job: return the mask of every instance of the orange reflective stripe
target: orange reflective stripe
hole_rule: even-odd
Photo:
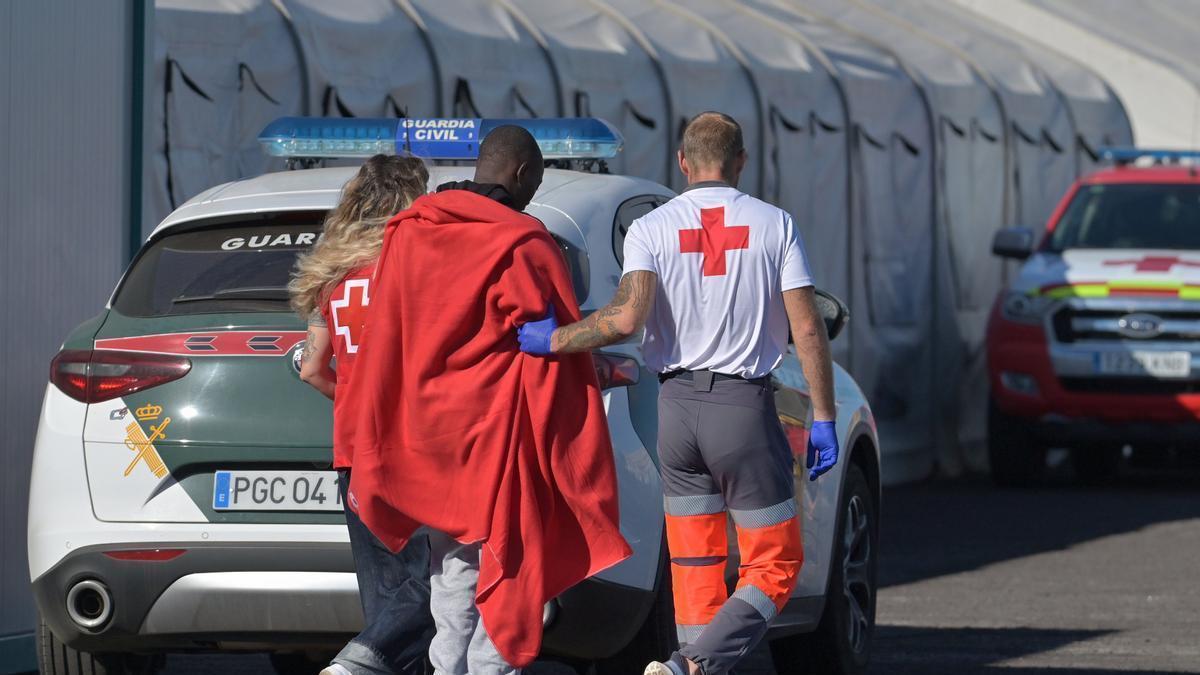
[[[672,558],[701,558],[715,556],[724,556],[728,554],[727,515],[723,512],[716,514],[685,516],[666,516],[666,529],[669,550]]]
[[[737,586],[753,585],[765,593],[781,611],[797,582],[803,559],[803,549],[798,518],[793,518],[781,523],[761,528],[736,528],[741,561]]]
[[[723,559],[720,563],[710,565],[698,566],[671,564],[672,583],[676,623],[683,625],[704,625],[710,622],[725,602],[728,596],[724,575],[726,565]]]
[[[723,513],[688,516],[665,516],[668,545],[671,558],[686,564],[671,564],[673,593],[677,623],[683,625],[704,625],[712,619],[726,600],[728,593],[724,577],[728,552],[727,515]],[[717,562],[705,565],[690,564],[706,558],[718,558]]]

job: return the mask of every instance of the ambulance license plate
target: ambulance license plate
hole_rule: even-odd
[[[1130,352],[1104,352],[1096,354],[1096,369],[1099,374],[1108,375],[1137,376],[1147,376],[1159,378],[1188,378],[1191,374],[1191,353],[1184,351],[1132,351]]]
[[[217,470],[214,476],[213,509],[219,511],[341,511],[343,507],[338,488],[338,474],[334,471],[299,471],[267,470],[251,471]]]

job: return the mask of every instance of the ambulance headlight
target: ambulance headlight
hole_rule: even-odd
[[[1017,291],[1008,291],[1002,300],[1001,307],[1001,314],[1007,320],[1019,323],[1032,324],[1041,324],[1047,312],[1053,301],[1051,298],[1031,295],[1025,292]]]
[[[267,155],[289,158],[363,158],[378,154],[409,154],[431,160],[471,160],[477,158],[479,143],[491,130],[503,125],[515,125],[527,129],[537,141],[545,160],[613,158],[623,147],[623,137],[610,123],[598,118],[481,119],[475,118],[331,118],[285,117],[271,122],[258,137]]]

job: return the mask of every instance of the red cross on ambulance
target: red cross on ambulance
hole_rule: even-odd
[[[1175,266],[1194,267],[1200,267],[1200,261],[1186,260],[1178,256],[1147,255],[1139,259],[1120,259],[1104,261],[1103,266],[1115,266],[1134,265],[1134,272],[1171,272]]]

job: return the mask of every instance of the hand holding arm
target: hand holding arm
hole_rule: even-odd
[[[569,353],[587,351],[619,342],[639,332],[644,325],[652,305],[657,285],[657,274],[645,271],[632,271],[623,276],[613,298],[607,305],[580,321],[566,326],[558,327],[552,313],[542,320],[526,324],[517,331],[522,351],[535,354],[558,353]]]

